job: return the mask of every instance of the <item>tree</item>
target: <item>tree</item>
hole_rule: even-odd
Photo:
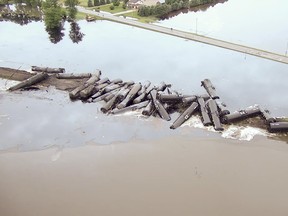
[[[106,0],[106,4],[110,4],[111,3],[110,0]]]
[[[145,17],[145,7],[147,6],[140,6],[138,9],[138,15],[143,17],[144,15]]]
[[[190,7],[189,2],[189,0],[184,0],[182,4],[182,8],[187,9]]]
[[[156,5],[155,10],[155,15],[158,17],[163,17],[163,16],[168,14],[171,10],[171,6],[164,3],[165,4],[160,4]]]
[[[76,18],[77,10],[76,6],[80,3],[79,2],[78,0],[65,0],[64,3],[67,7],[68,15],[69,18],[73,20]]]
[[[14,3],[18,4],[22,4],[23,3],[22,0],[14,0]]]
[[[115,6],[119,6],[120,5],[120,1],[118,0],[113,0],[113,5]]]
[[[9,4],[9,0],[0,0],[0,5],[4,4],[2,5],[8,5]]]
[[[94,6],[100,6],[100,1],[98,0],[94,0]]]
[[[67,9],[68,13],[68,17],[73,20],[76,18],[77,10],[77,8],[75,7],[68,7]]]
[[[200,0],[191,0],[189,4],[190,7],[194,7],[200,5],[200,3],[201,5]]]
[[[138,15],[140,16],[144,16],[146,17],[151,15],[155,15],[155,6],[141,6],[138,10]]]
[[[62,24],[63,19],[66,15],[66,13],[58,4],[57,0],[45,0],[47,1],[43,2],[44,22],[46,27],[46,31],[48,32],[50,40],[53,43],[57,43],[63,38],[64,34],[62,31],[63,29],[63,22]]]
[[[79,1],[77,0],[65,0],[65,2],[64,2],[66,6],[71,7],[76,7],[79,3]]]
[[[45,9],[44,15],[44,20],[46,27],[50,29],[57,28],[61,25],[62,17],[62,15],[61,8],[47,8],[49,9]]]
[[[123,2],[122,4],[122,8],[125,9],[127,8],[127,5]]]
[[[16,0],[20,2],[18,3],[26,3],[27,7],[28,6],[34,7],[39,6],[40,8],[41,4],[41,0],[22,0],[24,1],[20,0]]]
[[[46,28],[51,29],[60,28],[60,27],[62,24],[62,20],[65,15],[66,15],[64,10],[59,6],[57,0],[47,0],[43,3],[44,13],[44,20],[46,27]]]
[[[178,2],[174,2],[171,6],[171,10],[174,11],[181,9],[180,8],[180,7]]]
[[[100,0],[100,5],[105,5],[106,4],[105,0]]]
[[[115,9],[114,5],[111,5],[110,8],[110,10],[114,10]]]
[[[177,1],[175,0],[165,0],[165,4],[167,4],[171,5]]]
[[[89,7],[93,7],[92,0],[88,0],[87,6]]]
[[[56,0],[47,0],[43,2],[43,6],[44,10],[47,8],[52,8],[52,7],[56,8],[57,7],[61,7],[58,5],[58,1]]]
[[[148,6],[144,8],[144,16],[146,16],[146,17],[151,15],[150,12],[150,6]]]

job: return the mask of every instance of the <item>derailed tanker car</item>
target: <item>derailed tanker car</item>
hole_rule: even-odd
[[[164,81],[157,85],[153,85],[149,80],[142,83],[136,83],[133,81],[122,81],[122,79],[117,79],[111,80],[106,77],[102,78],[102,72],[99,70],[92,74],[88,73],[80,75],[72,74],[64,74],[65,68],[50,68],[33,66],[32,70],[40,73],[29,79],[24,81],[16,86],[9,89],[10,91],[20,89],[44,80],[49,76],[54,76],[58,79],[73,79],[86,78],[86,81],[81,84],[68,93],[71,100],[82,100],[83,102],[94,103],[99,102],[104,103],[100,110],[104,113],[111,114],[118,114],[139,109],[142,109],[142,114],[146,116],[157,116],[167,121],[171,120],[170,115],[174,112],[180,113],[176,120],[171,124],[170,128],[175,129],[179,127],[193,115],[199,115],[204,126],[213,126],[216,131],[224,131],[223,125],[232,124],[257,116],[259,116],[263,119],[263,123],[270,132],[288,132],[288,121],[284,118],[276,118],[272,117],[269,111],[261,108],[258,106],[254,106],[231,113],[226,104],[222,102],[217,92],[215,87],[209,79],[204,79],[201,83],[207,93],[203,95],[191,94],[183,94],[173,90],[171,84],[166,84]]]

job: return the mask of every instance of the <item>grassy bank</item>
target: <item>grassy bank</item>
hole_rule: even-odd
[[[79,2],[79,4],[78,5],[83,7],[87,7],[88,5],[88,0],[78,0]]]
[[[86,9],[100,11],[108,12],[112,14],[123,12],[131,10],[130,8],[125,8],[125,10],[122,6],[122,0],[119,6],[114,6],[114,9],[112,10],[109,8],[114,4],[109,4],[98,6],[90,7],[86,6],[88,5],[88,0],[79,0],[79,6],[85,7]],[[148,23],[154,22],[158,20],[158,18],[154,16],[142,17],[138,15],[137,10],[134,10],[136,11],[126,13],[121,15],[122,16],[124,16],[134,18],[138,20],[139,22]],[[76,19],[79,20],[84,19],[86,18],[86,14],[79,12],[78,12],[76,16]],[[64,4],[64,0],[59,1]],[[101,19],[103,18],[97,17],[97,19]]]
[[[81,20],[86,19],[86,14],[81,12],[77,12],[76,16],[76,20]]]
[[[136,18],[139,22],[148,23],[154,22],[158,20],[158,18],[154,16],[142,17],[138,15],[137,11],[133,11],[133,12],[123,14],[124,16],[129,17]]]
[[[121,12],[129,10],[129,8],[123,9],[122,4],[123,6],[123,4],[122,0],[119,6],[114,6],[114,9],[112,10],[109,8],[114,4],[110,3],[112,4],[99,5],[101,6],[88,7],[88,0],[79,0],[79,6],[85,7],[85,8],[89,9],[94,10],[94,9],[107,12],[112,13],[112,14]],[[95,0],[92,0],[92,4],[93,2]]]
[[[103,11],[108,12],[113,14],[116,13],[123,12],[129,10],[128,8],[124,9],[123,10],[122,3],[118,6],[114,6],[114,9],[112,10],[109,8],[114,4],[109,4],[103,5],[96,7],[93,8],[100,10],[101,11]]]

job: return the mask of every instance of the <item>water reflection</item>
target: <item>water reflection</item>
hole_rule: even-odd
[[[208,8],[205,12],[201,11],[196,12],[182,13],[170,19],[159,21],[157,24],[172,28],[200,34],[205,36],[217,38],[240,44],[246,45],[283,54],[285,54],[287,49],[288,35],[287,21],[288,15],[287,11],[288,5],[288,1],[284,0],[271,1],[255,0],[230,0],[222,4],[218,4],[213,7]]]
[[[80,27],[77,22],[73,21],[71,23],[70,21],[70,26],[69,37],[73,43],[77,43],[81,42],[85,34],[84,34],[80,31]],[[59,27],[50,29],[46,27],[46,30],[49,35],[49,39],[52,43],[56,44],[62,40],[65,35],[63,25],[62,25]]]
[[[9,21],[21,25],[21,26],[26,25],[34,21],[43,21],[43,14],[39,6],[35,5],[33,6],[20,3],[11,5],[7,4],[7,5],[0,7],[0,21]],[[75,20],[75,15],[77,12],[77,10],[69,10],[68,16],[70,24],[70,29],[69,36],[73,43],[77,43],[81,42],[85,34],[80,31],[80,27]],[[64,31],[64,27],[66,17],[63,17],[63,19],[58,27],[48,28],[46,25],[45,29],[49,36],[50,43],[56,44],[62,40],[65,35]],[[53,19],[54,14],[50,14],[46,14],[46,18],[50,19],[49,15]]]
[[[70,24],[70,27],[69,36],[73,43],[80,43],[78,42],[82,41],[82,39],[84,35],[80,30],[80,26],[74,21],[73,20]]]
[[[15,4],[13,5],[6,5],[2,7],[0,7],[0,16],[2,19],[2,21],[10,21],[16,23],[20,25],[26,25],[31,22],[34,21],[40,21],[42,18],[42,13],[39,7],[38,6],[34,7],[29,6],[22,4]]]
[[[49,40],[52,41],[50,42],[55,44],[59,42],[63,39],[63,38],[65,34],[64,34],[63,30],[65,29],[61,26],[62,27],[52,28],[47,28],[47,27],[45,28],[47,33],[49,34]]]
[[[187,9],[189,8],[182,9],[175,11],[171,12],[167,15],[163,17],[162,16],[162,20],[169,19],[179,15],[180,14],[185,14],[189,12],[197,12],[202,11],[200,12],[205,12],[208,8],[213,7],[219,3],[223,4],[224,3],[228,1],[229,0],[217,0],[213,3],[207,4],[194,7]]]
[[[156,84],[164,80],[168,83],[172,83],[175,89],[187,93],[204,93],[199,83],[203,79],[208,78],[212,80],[223,100],[232,111],[256,104],[263,106],[271,111],[275,116],[287,115],[287,107],[288,95],[283,92],[288,92],[287,79],[287,65],[282,64],[251,56],[245,56],[244,54],[181,39],[132,27],[106,21],[91,23],[81,21],[80,26],[85,35],[80,44],[73,43],[69,37],[69,25],[66,21],[63,40],[55,46],[48,42],[46,34],[43,30],[44,23],[33,23],[24,28],[7,23],[0,29],[0,45],[1,49],[0,60],[5,60],[0,64],[3,66],[26,69],[30,69],[30,65],[39,65],[55,67],[65,67],[68,72],[93,72],[96,68],[100,69],[112,79],[117,78],[138,81],[148,79]],[[20,62],[26,64],[13,64],[8,61]],[[10,35],[19,35],[12,39]]]

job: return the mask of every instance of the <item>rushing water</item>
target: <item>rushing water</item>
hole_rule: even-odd
[[[13,23],[0,22],[0,66],[26,69],[30,69],[31,65],[58,67],[65,67],[67,72],[92,72],[97,68],[101,69],[105,77],[136,81],[149,80],[155,84],[163,80],[184,93],[205,93],[204,89],[200,85],[200,81],[206,78],[210,78],[216,87],[222,100],[227,104],[232,111],[256,104],[267,108],[276,116],[288,115],[288,104],[287,65],[207,45],[132,27],[106,21],[98,21],[94,23],[80,21],[79,26],[85,35],[80,43],[73,43],[69,37],[69,24],[66,23],[63,39],[55,45],[50,42],[42,22],[34,22],[25,26],[20,26]],[[184,134],[193,133],[185,127],[175,131],[169,130],[169,123],[157,120],[151,122],[134,120],[126,117],[107,117],[99,112],[97,107],[88,104],[70,103],[67,95],[37,102],[37,97],[32,93],[24,93],[31,98],[23,100],[21,96],[14,97],[5,95],[2,91],[1,113],[0,126],[5,129],[0,132],[2,137],[6,138],[5,147],[22,144],[34,149],[56,144],[61,145],[79,145],[79,142],[88,143],[92,140],[98,143],[106,143],[118,141],[123,141],[135,138],[145,138],[172,135],[176,133]],[[249,26],[249,22],[244,19],[242,25],[237,28],[233,24],[239,10],[235,8],[235,4],[243,8],[243,1],[230,0],[224,4],[220,4],[203,12],[191,13],[180,15],[169,20],[163,21],[158,24],[177,27],[180,22],[186,29],[189,18],[185,16],[197,16],[199,33],[205,29],[202,23],[206,14],[211,19],[211,13],[220,18],[207,21],[212,31],[220,33],[218,38],[225,39],[232,36],[236,41],[241,39],[238,31],[242,30],[251,36],[248,45],[253,45],[253,38],[258,38],[257,43],[264,44],[266,48],[277,48],[281,41],[278,34],[286,29],[284,25],[275,26],[271,17],[271,23],[267,23],[266,13],[271,11],[260,10],[257,16],[249,17],[254,23],[258,23],[259,27],[252,33],[248,31],[254,28],[252,24],[249,28],[243,29],[244,24]],[[234,26],[233,29],[238,29],[234,35],[232,28],[229,35],[223,28],[217,26]],[[32,111],[24,115],[17,113],[26,111],[25,100]],[[42,132],[33,130],[40,120]],[[15,124],[16,120],[18,124],[17,129],[11,133],[7,133]],[[37,133],[46,141],[39,145]],[[270,32],[266,29],[266,25],[273,25],[274,30]],[[25,129],[29,131],[27,136],[21,143]],[[61,108],[63,113],[71,111],[71,115],[61,115]],[[31,105],[36,103],[43,104],[37,107]],[[278,5],[280,14],[282,7]],[[11,123],[13,115],[15,121]],[[270,36],[267,40],[267,31]],[[67,107],[62,109],[64,103]],[[261,23],[264,18],[266,23]],[[127,122],[123,123],[124,118]]]

